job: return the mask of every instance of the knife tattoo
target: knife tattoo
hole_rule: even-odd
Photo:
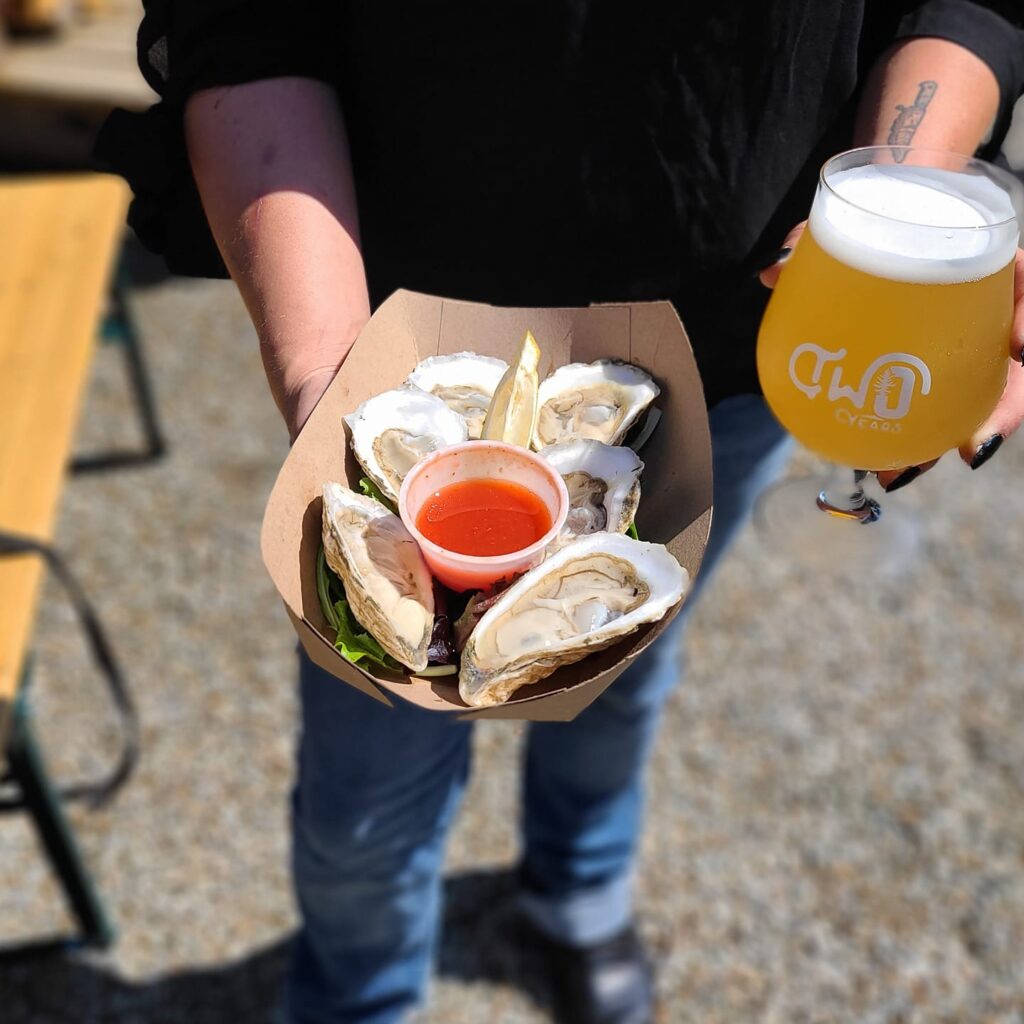
[[[938,83],[932,80],[927,80],[919,83],[918,93],[912,105],[897,104],[897,115],[891,126],[887,141],[889,145],[904,146],[910,145],[916,131],[924,117],[928,106],[938,88]],[[895,154],[896,161],[902,163],[906,153]]]

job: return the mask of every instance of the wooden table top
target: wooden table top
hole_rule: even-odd
[[[111,176],[91,174],[0,179],[0,528],[50,541],[99,321],[104,306],[112,263],[119,249],[128,196],[126,184]],[[3,731],[4,710],[15,695],[34,620],[44,566],[37,556],[0,557],[0,737]]]

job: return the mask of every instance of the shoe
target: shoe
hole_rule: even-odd
[[[632,925],[611,939],[586,947],[565,946],[542,934],[528,921],[524,921],[532,936],[531,940],[544,948],[555,998],[558,1024],[654,1024],[654,991],[652,970],[641,941]]]

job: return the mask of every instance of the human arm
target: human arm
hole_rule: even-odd
[[[970,154],[976,151],[993,126],[1000,105],[1000,87],[994,72],[981,58],[959,44],[943,39],[927,37],[901,40],[882,55],[869,74],[858,110],[854,136],[854,146],[883,145],[910,145]]]
[[[370,312],[365,275],[360,250],[356,199],[344,119],[333,87],[311,79],[287,77],[205,89],[190,96],[185,109],[185,126],[190,162],[216,243],[252,317],[271,390],[293,439],[340,366]]]

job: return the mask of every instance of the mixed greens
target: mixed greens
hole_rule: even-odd
[[[381,504],[391,512],[398,515],[398,510],[394,503],[383,493],[374,481],[369,478],[364,476],[359,481],[359,487],[363,494]]]
[[[387,654],[376,639],[359,625],[352,613],[341,582],[335,573],[328,567],[322,546],[318,552],[317,571],[317,590],[322,610],[327,621],[336,634],[335,647],[348,661],[358,665],[362,662],[371,663],[388,670],[401,671],[403,667],[393,658]]]

